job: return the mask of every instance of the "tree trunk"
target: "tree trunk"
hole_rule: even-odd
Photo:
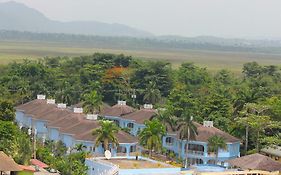
[[[246,128],[245,139],[245,156],[247,154],[248,146],[248,137],[249,131],[249,127],[247,124]]]
[[[188,152],[190,137],[190,130],[188,127],[188,135],[186,148],[185,153],[186,151],[185,160],[185,168],[187,168],[188,160],[187,162],[188,158]]]
[[[216,166],[218,162],[218,152],[220,151],[216,150],[215,155],[216,153],[215,162]]]
[[[106,150],[104,151],[109,150],[108,147],[109,145],[107,144],[109,144],[107,139],[105,139],[104,142],[104,148]]]
[[[257,152],[259,152],[259,136],[260,134],[258,130],[257,135],[256,148]]]

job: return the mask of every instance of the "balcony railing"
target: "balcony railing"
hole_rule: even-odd
[[[204,152],[202,151],[188,150],[188,154],[199,155],[203,156],[204,154]]]

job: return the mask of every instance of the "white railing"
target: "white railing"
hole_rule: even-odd
[[[202,151],[188,150],[188,154],[199,155],[203,156],[204,154],[204,152]]]

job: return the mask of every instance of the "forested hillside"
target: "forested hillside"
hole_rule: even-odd
[[[281,72],[279,68],[273,65],[262,66],[254,62],[245,64],[242,71],[243,76],[236,77],[227,70],[222,70],[214,75],[208,73],[207,69],[198,67],[191,63],[184,63],[177,69],[172,69],[170,63],[157,61],[142,61],[129,56],[97,53],[90,56],[73,57],[73,58],[66,57],[46,58],[36,61],[27,60],[22,63],[15,63],[0,67],[0,91],[2,99],[8,99],[16,105],[29,101],[35,98],[37,94],[45,94],[49,98],[55,98],[57,102],[66,103],[70,106],[89,99],[97,99],[96,105],[101,104],[101,100],[111,105],[116,103],[119,100],[126,100],[128,104],[137,108],[144,103],[152,103],[156,107],[166,108],[170,116],[181,117],[185,115],[193,116],[196,121],[201,122],[205,120],[213,120],[215,126],[238,137],[244,142],[246,141],[245,132],[249,130],[249,145],[248,150],[257,150],[269,144],[276,144],[281,145],[280,125],[281,117]]]

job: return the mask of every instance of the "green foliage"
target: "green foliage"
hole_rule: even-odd
[[[93,130],[92,135],[95,136],[96,136],[95,147],[97,147],[102,143],[105,149],[105,150],[109,150],[109,144],[111,143],[113,146],[114,147],[119,144],[116,134],[118,133],[120,129],[119,128],[114,122],[106,120],[101,120],[100,123],[100,128],[97,128]]]
[[[156,88],[156,86],[155,82],[152,82],[150,81],[146,89],[145,88],[144,97],[143,101],[146,103],[151,104],[156,104],[161,98],[161,94],[160,90]]]
[[[15,110],[12,103],[11,102],[6,100],[1,100],[0,98],[0,120],[5,121],[14,121],[15,117]]]
[[[211,137],[208,140],[208,149],[211,153],[212,152],[218,153],[218,150],[221,149],[226,149],[226,145],[227,146],[225,141],[224,138],[223,138],[219,136],[216,135]]]
[[[94,90],[89,93],[85,94],[84,93],[83,108],[85,111],[85,113],[92,113],[90,114],[98,113],[100,111],[102,104],[102,96],[96,91]]]
[[[150,121],[146,121],[145,124],[146,127],[139,133],[139,138],[141,146],[142,145],[146,148],[150,150],[150,157],[153,150],[156,151],[160,151],[162,146],[162,136],[164,136],[166,132],[165,127],[162,123],[160,123],[158,119],[155,118]]]
[[[8,154],[8,155],[12,155],[12,153],[13,153],[17,136],[17,128],[12,122],[6,121],[0,121],[0,150],[1,150]]]
[[[226,143],[223,137],[222,137],[215,135],[211,137],[208,140],[208,151],[210,152],[214,152],[216,156],[216,163],[217,161],[219,149],[226,149],[227,147]]]
[[[20,131],[16,126],[16,125],[9,121],[1,121],[0,119],[0,150],[13,157],[16,162],[24,165],[28,164],[32,154],[30,137],[28,137],[26,133]]]
[[[37,150],[37,158],[51,166],[51,168],[53,168],[58,170],[64,175],[81,175],[86,175],[87,173],[87,166],[83,163],[85,163],[86,154],[87,153],[82,150],[76,153],[71,153],[67,155],[66,154],[66,148],[63,144],[59,143],[55,143],[51,141],[47,141],[45,146],[41,145],[40,144]],[[81,147],[77,145],[77,147],[75,148]],[[65,150],[63,151],[57,151],[59,150]]]

